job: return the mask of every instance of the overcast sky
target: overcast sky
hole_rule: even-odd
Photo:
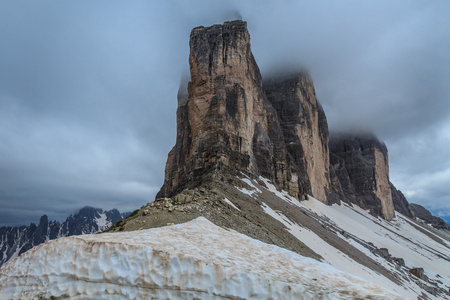
[[[295,66],[307,69],[313,78],[318,97],[325,109],[331,130],[354,129],[373,130],[389,148],[391,181],[413,202],[421,204],[443,217],[450,216],[450,7],[450,1],[316,1],[185,1],[109,1],[1,1],[0,7],[0,225],[23,225],[38,221],[42,213],[58,221],[86,205],[107,209],[116,208],[122,211],[131,211],[153,200],[163,182],[165,162],[176,137],[176,97],[181,78],[188,71],[189,32],[194,26],[216,24],[242,16],[248,23],[253,53],[264,77],[276,69]]]

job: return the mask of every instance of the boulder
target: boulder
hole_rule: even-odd
[[[421,279],[424,279],[425,278],[424,269],[422,268],[413,268],[409,270],[410,273],[417,277]]]

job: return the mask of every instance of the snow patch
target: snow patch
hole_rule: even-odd
[[[241,192],[248,195],[252,197],[256,193],[262,193],[260,189],[257,187],[255,185],[252,181],[248,176],[244,175],[246,177],[240,179],[253,189],[250,190],[245,188],[238,187],[234,187],[237,189]]]
[[[345,204],[339,205],[328,206],[313,198],[308,201],[303,201],[301,204],[312,211],[326,216],[335,223],[338,227],[362,240],[373,243],[377,248],[387,248],[392,256],[404,258],[406,266],[415,267],[423,267],[428,276],[434,277],[438,274],[444,278],[439,278],[445,285],[450,286],[450,243],[442,239],[443,245],[416,229],[406,217],[397,212],[397,217],[389,222],[383,219],[374,217],[359,207],[355,205],[351,207]],[[429,235],[434,233],[428,231]]]
[[[107,229],[112,226],[111,221],[109,221],[108,222],[107,217],[105,213],[99,213],[100,217],[95,219],[95,223],[96,222],[98,227],[98,231],[103,231]]]

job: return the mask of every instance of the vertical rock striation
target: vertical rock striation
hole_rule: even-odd
[[[335,189],[341,188],[346,201],[356,204],[365,209],[369,209],[372,214],[383,217],[387,220],[391,220],[395,216],[391,188],[389,180],[389,174],[388,155],[386,146],[375,137],[370,135],[355,136],[353,135],[338,135],[330,137],[330,160],[339,181],[340,186],[334,186]]]
[[[290,163],[292,177],[298,181],[298,186],[303,187],[303,193],[309,194],[322,201],[328,198],[330,190],[329,156],[328,145],[329,135],[327,121],[325,114],[320,104],[317,100],[313,83],[309,76],[302,74],[297,74],[268,80],[264,82],[264,89],[269,100],[276,111],[279,118],[285,141],[288,156],[287,159]]]
[[[325,116],[315,97],[314,88],[310,79],[305,76],[298,76],[287,80],[271,81],[263,88],[262,78],[250,48],[250,39],[246,23],[242,21],[233,21],[209,27],[197,27],[192,30],[190,38],[190,54],[189,58],[191,77],[187,91],[181,91],[178,96],[177,125],[177,137],[176,144],[169,154],[166,169],[164,184],[156,198],[174,196],[185,188],[197,186],[204,181],[224,173],[233,174],[243,173],[254,176],[263,176],[273,181],[278,187],[286,190],[294,196],[302,199],[311,194],[326,203],[330,182],[328,171],[328,130]]]

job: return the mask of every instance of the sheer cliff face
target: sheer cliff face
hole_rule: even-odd
[[[189,59],[191,75],[187,93],[179,93],[177,117],[177,141],[168,158],[164,185],[157,197],[171,197],[185,188],[197,185],[224,172],[235,174],[240,172],[251,175],[265,177],[273,181],[277,186],[302,199],[310,194],[325,202],[329,183],[327,142],[328,134],[325,116],[315,98],[312,82],[305,76],[296,76],[296,91],[284,90],[276,95],[271,91],[277,86],[270,85],[264,91],[261,75],[250,48],[250,38],[245,21],[234,21],[208,27],[197,27],[192,30],[190,40],[190,55]],[[295,116],[285,115],[278,104],[286,100],[292,107],[297,106]],[[319,157],[312,152],[321,152],[319,160],[311,159]],[[271,94],[269,102],[265,92]],[[293,116],[294,121],[284,121]],[[298,136],[286,138],[286,134]],[[324,128],[318,129],[319,123]]]
[[[292,172],[298,180],[300,186],[307,187],[310,194],[316,198],[321,200],[328,199],[330,188],[329,163],[328,138],[329,139],[327,120],[324,111],[316,98],[314,86],[312,80],[304,74],[272,79],[264,82],[264,89],[269,100],[277,112],[285,140],[288,158],[292,163]]]
[[[337,136],[330,139],[330,151],[331,163],[335,171],[341,187],[334,186],[342,189],[343,194],[347,201],[354,203],[366,209],[370,209],[371,213],[375,215],[381,216],[387,220],[391,220],[395,215],[391,188],[389,180],[389,170],[387,149],[385,145],[372,136],[364,136],[360,137],[352,136]]]

